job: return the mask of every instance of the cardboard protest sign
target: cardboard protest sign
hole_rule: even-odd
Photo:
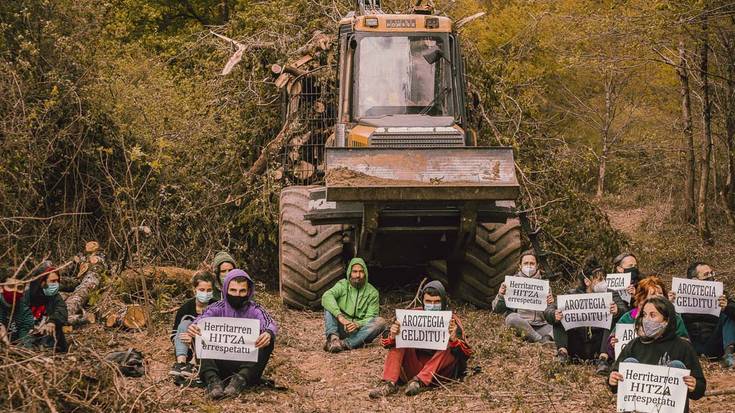
[[[687,387],[682,378],[690,374],[690,370],[661,366],[622,362],[619,366],[619,371],[624,379],[618,383],[617,400],[617,412],[632,412],[680,413],[684,411],[687,395]]]
[[[621,298],[629,304],[631,300],[631,296],[627,293],[626,289],[631,283],[631,273],[612,273],[606,275],[606,281],[609,289],[614,291],[618,291]]]
[[[550,290],[549,284],[548,280],[542,280],[530,278],[510,276],[506,276],[505,279],[506,292],[504,298],[505,303],[508,308],[541,311],[545,310],[547,306],[546,300]]]
[[[674,302],[675,309],[678,313],[701,314],[708,314],[719,317],[721,310],[717,299],[723,294],[723,282],[705,281],[692,279],[676,278],[672,278],[672,290],[676,295]]]
[[[196,337],[195,344],[196,355],[200,359],[215,359],[239,361],[257,361],[258,353],[255,343],[260,334],[260,322],[255,319],[248,319],[224,317],[212,317],[201,320],[197,323],[201,331],[201,335]]]
[[[635,329],[634,324],[622,324],[618,323],[620,324],[616,324],[615,331],[615,336],[617,341],[614,347],[615,357],[617,358],[620,354],[624,346],[626,345],[636,337]]]
[[[447,349],[449,338],[449,325],[452,315],[452,311],[436,311],[408,310],[396,309],[396,318],[400,325],[400,332],[396,338],[396,348],[414,348],[434,350],[443,350]]]
[[[610,329],[612,322],[612,314],[610,314],[610,307],[613,302],[612,297],[612,293],[594,293],[563,295],[558,296],[557,301],[558,303],[557,308],[562,311],[562,324],[566,330],[581,327],[593,327]]]

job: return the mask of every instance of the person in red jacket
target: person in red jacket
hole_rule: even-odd
[[[411,396],[416,395],[430,388],[431,384],[437,384],[441,378],[458,378],[463,376],[466,370],[467,360],[472,354],[472,350],[466,341],[460,319],[453,313],[449,328],[449,342],[446,350],[426,350],[411,348],[395,348],[395,339],[400,331],[400,325],[397,320],[385,334],[381,342],[384,347],[390,349],[385,361],[382,380],[380,384],[368,394],[372,398],[377,398],[395,394],[398,390],[398,383],[407,382],[405,394]],[[424,311],[448,310],[448,306],[445,287],[438,281],[430,281],[421,291],[423,308],[416,308]]]

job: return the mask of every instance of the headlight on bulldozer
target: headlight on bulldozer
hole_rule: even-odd
[[[365,21],[365,26],[373,28],[378,27],[378,18],[376,17],[365,17],[364,23]]]
[[[439,19],[436,17],[426,17],[425,22],[425,28],[430,29],[435,29],[439,27]]]

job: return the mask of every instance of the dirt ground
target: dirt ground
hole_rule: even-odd
[[[281,327],[275,350],[265,374],[281,389],[257,388],[248,390],[237,399],[213,402],[206,398],[203,389],[179,388],[174,385],[167,374],[174,357],[167,331],[172,314],[158,315],[159,320],[152,332],[127,332],[105,329],[100,326],[90,326],[72,334],[72,338],[79,345],[100,345],[99,351],[123,349],[134,347],[144,352],[147,360],[147,372],[145,378],[124,378],[127,385],[136,386],[142,392],[151,392],[158,405],[150,406],[150,411],[181,412],[254,411],[311,412],[405,411],[507,412],[570,411],[615,411],[615,399],[604,384],[604,378],[595,375],[593,366],[583,365],[560,366],[553,362],[554,348],[525,343],[502,326],[502,318],[487,311],[460,307],[456,309],[463,322],[476,353],[469,363],[471,373],[464,381],[451,383],[415,397],[400,394],[380,400],[371,400],[366,394],[379,380],[386,351],[375,344],[367,348],[338,354],[323,352],[322,317],[320,313],[289,310],[282,307],[276,294],[259,292],[258,298],[270,311]],[[692,403],[692,412],[720,412],[735,411],[735,394],[705,398]],[[735,388],[734,373],[722,371],[718,364],[704,362],[709,390]],[[390,297],[384,307],[384,316],[390,317],[391,309],[405,305]]]

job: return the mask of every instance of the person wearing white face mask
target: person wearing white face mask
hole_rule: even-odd
[[[30,308],[35,320],[36,325],[28,341],[31,345],[53,349],[57,352],[65,352],[69,349],[62,327],[68,323],[68,311],[65,301],[59,294],[60,276],[56,268],[49,266],[37,271],[41,278],[31,282],[28,293]]]
[[[193,361],[193,354],[192,349],[193,341],[191,336],[187,331],[188,327],[196,317],[202,314],[208,305],[218,301],[213,296],[213,281],[208,273],[199,272],[192,277],[191,284],[195,297],[187,301],[178,309],[171,332],[171,339],[174,344],[174,348],[176,360],[171,369],[170,375],[174,377],[176,384],[180,385],[185,384],[187,380],[196,378],[195,366],[187,361]]]
[[[667,366],[674,368],[689,369],[691,374],[682,378],[688,390],[684,412],[688,411],[688,399],[696,400],[704,396],[706,388],[706,381],[696,352],[689,341],[677,335],[677,319],[673,304],[662,296],[656,295],[641,302],[640,314],[635,321],[635,330],[638,336],[624,347],[612,368],[608,380],[608,384],[613,392],[617,391],[618,383],[625,380],[619,370],[619,362],[638,363]]]
[[[586,362],[596,360],[597,374],[607,374],[608,368],[608,358],[607,349],[610,330],[601,328],[581,327],[566,331],[561,323],[562,317],[562,311],[558,310],[555,303],[546,308],[545,315],[548,321],[553,324],[554,338],[557,348],[556,360],[562,364],[566,364],[571,360]],[[583,272],[579,279],[580,283],[576,289],[570,290],[569,294],[603,293],[608,292],[605,272],[596,258],[591,256],[586,259]],[[613,291],[613,302],[610,307],[610,311],[615,321],[628,310],[627,305],[617,292]]]
[[[521,309],[516,310],[506,307],[505,300],[506,287],[504,282],[500,287],[497,294],[492,303],[492,312],[500,314],[505,314],[505,325],[520,333],[526,341],[544,343],[553,343],[552,331],[552,327],[545,318],[543,311],[537,311]],[[521,254],[519,264],[519,269],[515,276],[540,279],[542,274],[538,269],[538,265],[537,258],[532,251],[527,251]],[[547,304],[553,303],[553,297],[550,293],[547,297]]]
[[[401,324],[396,320],[385,333],[381,343],[384,347],[390,349],[385,361],[381,383],[369,393],[369,397],[374,399],[388,396],[397,393],[399,383],[407,383],[405,394],[409,396],[413,396],[430,389],[432,385],[440,384],[443,379],[454,379],[464,377],[468,359],[472,354],[472,350],[466,341],[461,321],[454,312],[448,327],[449,341],[446,350],[426,350],[411,348],[396,348],[396,337],[400,334]],[[423,307],[415,310],[434,311],[449,310],[448,301],[445,289],[440,281],[435,280],[426,284],[421,291]]]
[[[718,304],[721,310],[720,317],[707,314],[685,314],[681,315],[689,335],[691,342],[698,354],[714,359],[721,359],[723,367],[732,369],[735,365],[735,301],[724,294],[718,297]],[[712,267],[705,262],[695,261],[689,267],[687,271],[687,278],[705,281],[715,281],[716,274]],[[676,292],[669,291],[668,295],[671,302],[676,302]]]

